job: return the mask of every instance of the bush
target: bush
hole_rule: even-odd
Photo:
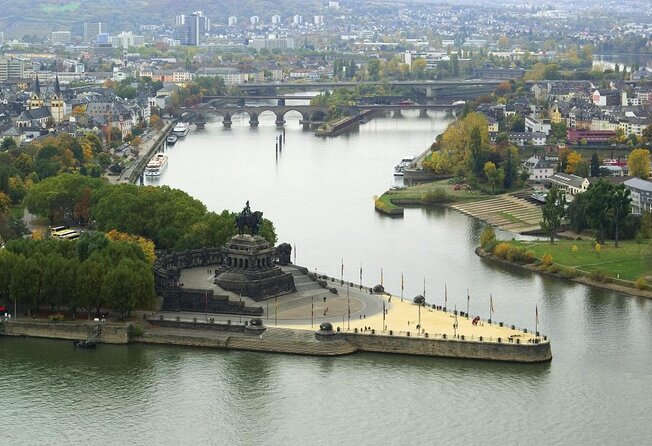
[[[452,199],[448,193],[444,188],[438,187],[432,190],[421,193],[421,201],[425,203],[444,203],[448,202]]]
[[[590,278],[595,281],[602,282],[600,283],[605,283],[609,281],[609,278],[606,272],[601,270],[595,270],[590,273]]]
[[[48,319],[51,322],[57,322],[64,321],[65,319],[64,315],[61,313],[57,313],[49,316]]]
[[[556,274],[560,272],[560,268],[558,265],[552,264],[548,266],[547,267],[547,271],[551,273]]]
[[[496,236],[494,228],[491,226],[487,226],[483,231],[480,237],[480,243],[481,247],[485,250],[487,250],[486,247],[489,243],[496,240]]]
[[[502,242],[497,244],[493,252],[497,256],[503,258],[507,258],[507,253],[508,253],[511,246],[509,243]]]
[[[578,275],[577,271],[573,268],[561,266],[559,268],[559,275],[565,278],[573,278],[578,276]]]
[[[552,264],[553,260],[552,256],[550,254],[546,253],[545,253],[541,260],[541,262],[545,267],[549,267]]]
[[[131,324],[128,329],[128,333],[130,338],[140,337],[144,335],[144,331],[142,327],[137,325]]]
[[[496,239],[489,241],[484,247],[485,252],[494,253],[496,247],[498,243]]]
[[[635,285],[637,289],[642,290],[646,290],[648,287],[647,281],[644,277],[640,277],[635,281]]]
[[[524,255],[525,263],[531,263],[535,262],[536,258],[534,253],[535,252],[527,250],[529,251],[525,251]]]

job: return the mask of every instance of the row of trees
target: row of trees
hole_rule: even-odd
[[[138,186],[129,184],[111,185],[102,180],[74,174],[63,174],[42,181],[31,188],[25,199],[26,206],[31,213],[49,218],[52,224],[70,220],[83,224],[92,223],[97,229],[108,232],[114,230],[152,240],[158,249],[179,250],[222,245],[237,232],[234,222],[234,215],[227,211],[218,214],[207,211],[203,204],[183,191],[166,187]],[[272,223],[264,218],[260,234],[272,243],[276,243],[276,234]]]
[[[559,158],[559,171],[576,175],[582,177],[597,177],[601,176],[601,171],[600,167],[602,163],[596,152],[593,154],[588,162],[579,152],[565,148],[560,151]],[[630,176],[635,176],[644,179],[649,178],[650,170],[650,153],[648,149],[639,148],[631,151],[627,159],[627,163]]]
[[[586,192],[577,194],[572,202],[567,205],[565,194],[556,187],[551,188],[547,196],[542,212],[541,226],[543,231],[547,233],[552,244],[561,227],[564,219],[568,219],[569,225],[575,232],[580,233],[585,229],[590,228],[596,230],[596,240],[603,245],[607,235],[613,236],[616,248],[624,230],[626,236],[633,237],[640,226],[640,221],[627,218],[630,212],[630,191],[623,184],[615,185],[602,179],[589,186]]]
[[[52,311],[59,311],[65,307],[73,313],[81,309],[90,313],[98,313],[104,308],[110,308],[120,313],[123,318],[136,308],[149,309],[154,307],[155,301],[154,279],[151,264],[138,244],[130,241],[112,241],[101,232],[91,231],[82,235],[78,241],[68,241],[55,239],[39,240],[16,239],[7,243],[6,249],[0,250],[0,298],[15,300],[27,307],[28,313],[46,303]]]

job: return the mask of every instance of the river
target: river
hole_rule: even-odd
[[[483,224],[452,210],[440,207],[407,209],[403,219],[388,218],[375,212],[372,198],[394,184],[393,167],[404,155],[420,153],[449,122],[440,114],[426,120],[407,113],[404,119],[379,118],[361,126],[358,132],[323,140],[303,131],[296,116],[287,115],[286,144],[276,160],[274,115],[262,114],[259,129],[250,129],[246,117],[236,118],[231,130],[225,130],[217,119],[208,123],[205,130],[194,130],[167,151],[171,161],[158,183],[180,188],[203,201],[209,209],[239,211],[247,200],[274,222],[281,241],[297,246],[297,263],[337,277],[343,260],[345,279],[358,281],[361,266],[365,285],[378,284],[382,267],[386,289],[400,295],[403,274],[406,298],[422,293],[425,279],[427,301],[441,304],[446,286],[449,306],[466,310],[468,288],[471,313],[487,317],[492,293],[496,320],[534,329],[535,305],[539,308],[540,330],[552,339],[553,359],[549,364],[529,365],[368,354],[337,358],[314,358],[228,351],[140,346],[101,346],[95,351],[74,351],[69,342],[0,338],[2,444],[271,444],[351,445],[404,444],[646,444],[652,436],[649,414],[652,407],[652,301],[552,279],[485,261],[473,254]]]

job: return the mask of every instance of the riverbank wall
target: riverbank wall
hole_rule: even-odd
[[[313,356],[340,356],[360,352],[384,353],[451,358],[531,363],[550,361],[552,357],[550,342],[543,338],[535,343],[521,343],[517,340],[507,338],[490,340],[437,337],[350,332],[333,332],[328,336],[317,336],[314,331],[285,328],[252,326],[245,323],[215,323],[211,321],[183,321],[175,319],[171,320],[151,320],[148,327],[134,327],[131,323],[119,324],[92,322],[76,323],[68,322],[30,321],[11,320],[0,323],[0,334],[8,336],[19,336],[69,340],[82,340],[93,336],[98,343],[119,344],[135,343],[240,350]]]
[[[370,352],[453,358],[529,363],[545,362],[551,360],[552,356],[550,344],[547,340],[536,343],[517,343],[509,339],[496,339],[491,341],[433,338],[368,334],[357,334],[345,333],[343,336],[346,341],[357,347],[359,351]]]
[[[97,322],[56,322],[14,319],[6,321],[0,325],[0,334],[11,336],[17,336],[46,338],[66,340],[84,340],[92,337],[96,342],[111,344],[125,344],[129,343],[129,325]]]

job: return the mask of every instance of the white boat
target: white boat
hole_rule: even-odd
[[[172,132],[179,137],[183,137],[187,135],[189,131],[189,127],[190,127],[189,123],[182,122],[178,122],[174,127]]]
[[[178,139],[178,137],[176,134],[172,133],[171,133],[167,136],[166,140],[169,145],[172,145],[176,143]]]
[[[415,157],[414,156],[410,156],[408,157],[404,157],[399,164],[395,166],[395,169],[394,176],[403,176],[405,168],[409,167],[412,162],[413,162]]]
[[[157,153],[147,164],[145,168],[144,175],[156,177],[160,176],[163,171],[167,166],[168,160],[168,156],[162,153]]]

